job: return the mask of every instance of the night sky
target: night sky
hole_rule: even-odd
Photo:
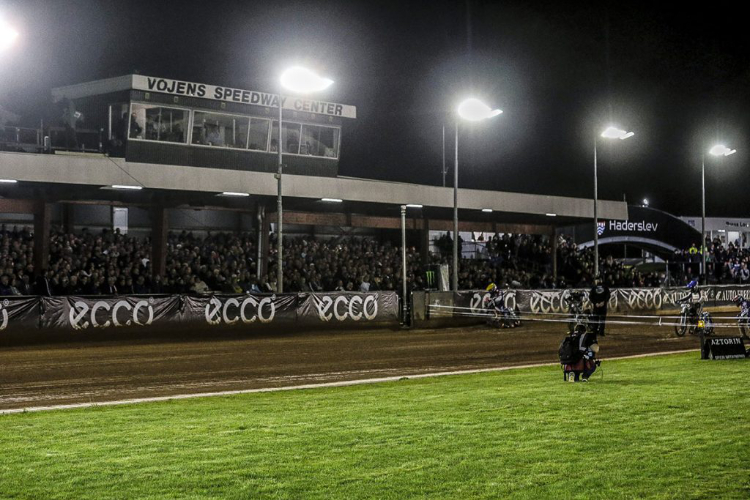
[[[455,106],[462,97],[474,95],[505,111],[500,117],[472,126],[462,123],[459,140],[461,186],[572,196],[593,196],[593,138],[610,123],[635,132],[633,139],[600,142],[600,197],[638,202],[647,196],[653,206],[681,215],[700,214],[700,153],[718,140],[739,151],[733,157],[707,160],[707,215],[750,217],[748,205],[750,141],[750,77],[746,23],[736,4],[714,2],[682,11],[665,2],[441,2],[266,2],[234,1],[128,2],[124,0],[0,1],[0,11],[21,33],[17,44],[0,56],[0,106],[22,115],[25,124],[52,117],[49,92],[52,87],[132,73],[272,92],[282,69],[293,63],[302,63],[333,79],[335,84],[317,98],[358,106],[358,119],[345,124],[339,174],[344,175],[441,185],[441,129],[446,124],[447,161],[452,167]]]

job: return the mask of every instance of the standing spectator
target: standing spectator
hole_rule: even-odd
[[[603,283],[601,278],[598,274],[595,278],[595,283],[589,294],[589,299],[593,307],[592,322],[593,320],[594,342],[597,335],[605,336],[605,326],[608,304],[611,294],[609,287]]]

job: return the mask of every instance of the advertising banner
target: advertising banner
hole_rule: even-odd
[[[26,330],[30,328],[37,328],[39,320],[39,305],[40,299],[37,297],[4,297],[0,303],[0,336],[6,332],[12,332],[20,330]]]
[[[196,323],[212,326],[229,325],[234,325],[238,326],[259,325],[282,322],[294,322],[296,318],[297,300],[297,294],[263,295],[239,295],[184,296],[180,317],[175,319],[183,322]]]
[[[683,287],[678,288],[624,288],[612,289],[608,306],[611,312],[623,312],[652,311],[675,308],[677,301],[687,295],[687,290]],[[548,314],[567,313],[568,309],[566,298],[573,289],[564,290],[504,290],[504,298],[505,306],[511,309],[517,308],[521,313]],[[746,286],[732,285],[719,285],[700,288],[705,306],[720,306],[731,305],[733,297],[740,295],[750,298],[750,288]],[[484,301],[490,294],[482,289],[477,291],[459,291],[453,295],[453,314],[457,316],[470,316],[482,313]],[[430,299],[431,310],[445,309],[439,298]],[[584,308],[591,308],[588,298],[588,289],[580,289],[584,294]],[[447,311],[442,311],[444,316]]]
[[[138,296],[100,297],[102,298],[66,296],[62,297],[44,297],[36,300],[41,300],[41,309],[40,328],[45,329],[62,329],[83,330],[101,328],[131,327],[140,328],[155,325],[165,325],[174,321],[178,317],[181,301],[179,296],[156,297]]]
[[[318,293],[300,294],[300,299],[297,309],[298,322],[307,324],[325,322],[335,323],[340,322],[359,322],[363,323],[393,321],[398,320],[398,298],[395,292],[383,292],[363,293],[344,292],[340,293]]]

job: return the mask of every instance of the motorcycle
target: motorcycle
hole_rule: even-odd
[[[743,337],[748,340],[750,340],[750,336],[747,335],[750,330],[750,305],[742,305],[740,313],[738,316],[738,326],[742,336]]]
[[[681,337],[688,333],[692,335],[703,335],[707,336],[714,334],[714,326],[713,321],[709,313],[703,310],[703,303],[697,304],[694,314],[691,311],[693,304],[684,301],[681,305],[680,314],[678,322],[674,327],[676,336]]]
[[[487,324],[495,328],[515,328],[521,326],[521,321],[518,312],[505,306],[502,302],[502,297],[494,299],[488,296],[483,300],[483,308],[490,313],[487,322]]]

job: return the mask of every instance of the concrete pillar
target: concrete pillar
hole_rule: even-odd
[[[558,239],[556,233],[553,232],[551,236],[552,242],[552,256],[551,254],[552,261],[553,279],[557,282],[558,271],[557,267],[558,261],[557,263],[558,245]]]
[[[152,274],[164,276],[166,268],[167,239],[168,235],[168,210],[164,207],[154,207],[151,212],[152,224]]]
[[[39,273],[47,269],[49,264],[50,242],[51,204],[42,201],[38,201],[34,211],[34,264],[35,272]]]
[[[430,244],[429,233],[429,219],[423,219],[423,223],[422,227],[419,231],[420,238],[419,241],[419,245],[420,257],[423,264],[427,263],[429,259],[429,248]]]
[[[74,217],[74,205],[66,203],[62,203],[61,206],[62,225],[64,233],[73,233],[74,231],[75,220]]]

